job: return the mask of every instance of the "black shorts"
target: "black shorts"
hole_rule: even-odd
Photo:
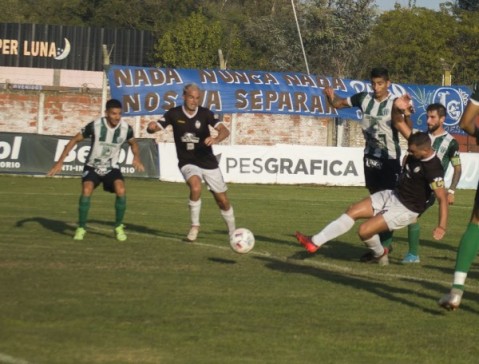
[[[364,156],[363,161],[365,180],[365,184],[371,195],[372,194],[382,190],[391,189],[395,189],[397,185],[401,168],[399,160],[391,159],[384,159],[368,156]]]
[[[94,182],[94,189],[101,183],[103,183],[103,189],[108,192],[115,193],[114,185],[115,180],[124,180],[124,178],[120,170],[121,169],[113,169],[105,175],[101,175],[96,172],[94,168],[89,166],[85,166],[82,176],[82,182],[89,181]]]

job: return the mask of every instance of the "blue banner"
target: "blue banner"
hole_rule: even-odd
[[[322,90],[327,86],[333,87],[338,96],[346,97],[362,91],[371,91],[370,81],[361,81],[291,72],[287,73],[258,71],[209,70],[153,68],[122,66],[111,66],[108,75],[112,98],[119,99],[124,104],[124,116],[153,115],[161,115],[170,108],[182,104],[182,88],[189,83],[196,83],[203,91],[201,104],[217,113],[258,113],[287,114],[324,117],[339,117],[344,119],[361,120],[361,110],[354,108],[335,110],[327,102]],[[463,133],[457,124],[468,100],[470,89],[464,86],[434,86],[401,84],[393,83],[389,91],[397,96],[407,93],[413,98],[415,112],[412,117],[415,128],[423,130],[427,129],[426,120],[426,109],[429,104],[439,102],[446,106],[448,114],[446,120],[445,127],[449,132],[457,134]]]

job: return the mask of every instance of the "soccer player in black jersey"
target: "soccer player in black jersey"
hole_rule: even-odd
[[[311,253],[316,252],[320,246],[350,230],[357,219],[368,219],[359,226],[358,235],[367,247],[371,249],[375,262],[385,266],[384,257],[387,258],[388,248],[382,246],[378,233],[396,230],[407,226],[416,221],[418,217],[427,207],[427,202],[433,191],[439,203],[439,218],[437,227],[433,231],[433,239],[440,240],[445,236],[448,212],[447,192],[444,187],[444,171],[441,163],[431,145],[431,141],[427,133],[418,132],[411,135],[408,140],[408,155],[401,173],[397,188],[379,191],[352,205],[345,213],[325,227],[322,231],[312,236],[308,236],[296,231],[296,239]]]
[[[200,101],[200,88],[195,84],[187,84],[183,90],[183,105],[172,108],[166,112],[159,121],[149,123],[147,130],[150,134],[170,126],[173,128],[173,132],[178,161],[178,166],[190,190],[189,203],[191,226],[186,238],[190,243],[197,239],[200,226],[202,181],[203,179],[213,195],[228,229],[230,236],[235,229],[235,220],[234,213],[226,192],[227,188],[211,145],[219,143],[229,136],[229,131],[220,120],[216,117],[212,111],[199,105]],[[210,128],[216,129],[216,135],[212,136],[210,132]]]

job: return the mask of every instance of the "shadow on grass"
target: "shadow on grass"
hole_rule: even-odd
[[[438,292],[437,300],[443,295],[449,292],[451,286],[445,287],[444,285],[429,281],[422,280],[420,281],[414,279],[402,278],[401,277],[401,281],[413,284],[420,284],[426,289]],[[479,294],[467,291],[467,287],[466,287],[460,307],[461,310],[470,312],[475,314],[479,314],[479,311],[472,308],[466,301],[479,302]]]
[[[262,260],[267,268],[285,273],[302,274],[307,274],[319,279],[342,285],[355,290],[366,291],[391,301],[406,305],[412,308],[421,310],[432,315],[443,315],[445,311],[438,307],[434,309],[434,305],[438,298],[425,293],[419,292],[415,289],[401,288],[380,281],[358,277],[351,273],[338,273],[322,268],[309,266],[292,262],[287,262],[268,257],[255,257],[255,259]],[[436,290],[440,297],[440,292],[444,292],[444,288],[439,285],[432,286],[427,288]],[[418,297],[428,301],[427,306],[422,305],[418,303]],[[426,283],[424,282],[419,282],[414,280],[415,283]],[[407,299],[408,295],[413,298]],[[477,313],[469,308],[472,312]]]
[[[49,219],[42,217],[34,217],[20,220],[16,222],[16,227],[23,228],[26,223],[36,223],[42,226],[44,229],[49,230],[55,233],[72,237],[76,229],[76,225],[73,225],[60,220]],[[178,239],[182,239],[184,236],[176,233],[171,233],[155,229],[153,229],[140,225],[125,223],[126,232],[134,232],[134,233]],[[105,236],[113,236],[114,224],[112,221],[93,220],[89,220],[87,224],[87,229],[89,233]],[[107,229],[111,230],[111,233],[107,233],[97,229]]]
[[[343,261],[359,261],[360,257],[365,253],[369,251],[363,244],[361,241],[353,242],[348,242],[333,240],[323,245],[314,253],[309,253],[298,243],[294,237],[293,238],[295,241],[295,246],[297,246],[300,251],[297,252],[290,256],[291,259],[302,260],[315,256],[322,256],[326,258],[331,259]]]
[[[215,263],[226,264],[235,264],[238,263],[234,260],[226,259],[223,258],[209,257],[208,260]]]
[[[25,224],[30,223],[36,223],[40,225],[44,228],[58,234],[72,236],[76,228],[73,226],[63,221],[57,220],[48,219],[43,217],[34,217],[20,220],[16,222],[16,227],[23,228]]]

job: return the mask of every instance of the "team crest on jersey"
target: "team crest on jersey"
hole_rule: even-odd
[[[415,173],[419,173],[421,169],[421,167],[420,166],[416,166],[413,171]]]
[[[390,114],[391,112],[392,111],[388,108],[384,108],[382,111],[382,116],[386,116]]]
[[[200,129],[201,125],[201,122],[198,120],[196,120],[195,125],[196,129]]]

